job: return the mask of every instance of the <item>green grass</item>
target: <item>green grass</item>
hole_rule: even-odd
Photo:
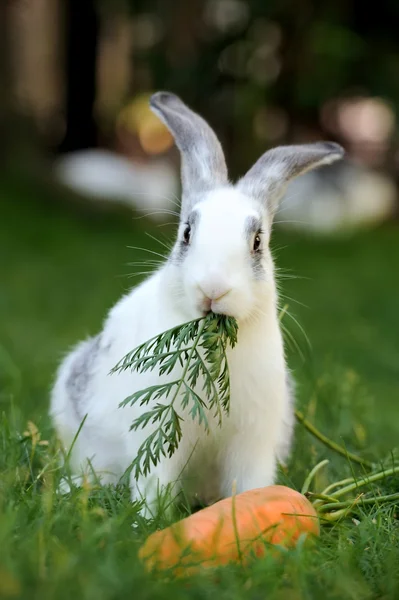
[[[127,246],[141,246],[163,252],[143,230],[165,239],[172,235],[170,228],[157,229],[142,220],[133,221],[129,216],[81,211],[59,202],[57,191],[28,182],[8,179],[0,184],[0,597],[29,598],[165,598],[264,598],[294,600],[301,598],[362,599],[399,597],[399,533],[394,506],[372,506],[330,529],[324,529],[316,546],[287,552],[279,562],[269,556],[245,568],[229,567],[212,574],[202,574],[186,583],[147,576],[136,557],[139,543],[148,532],[167,523],[162,513],[151,523],[137,518],[137,507],[131,504],[127,490],[101,488],[93,491],[76,489],[65,498],[54,493],[59,476],[55,460],[56,444],[47,415],[49,389],[58,361],[72,343],[98,330],[108,308],[137,280],[127,277],[133,270],[127,263],[146,257]],[[313,423],[337,442],[374,461],[385,456],[396,444],[398,430],[399,368],[398,315],[399,280],[396,267],[399,254],[398,228],[393,225],[371,233],[363,233],[341,241],[305,239],[298,236],[278,233],[273,240],[277,265],[282,269],[281,292],[299,302],[283,299],[308,336],[311,349],[299,327],[287,316],[283,319],[295,343],[287,339],[288,358],[298,382],[298,405]],[[330,458],[330,465],[319,473],[315,482],[317,489],[360,470],[329,451],[298,426],[292,461],[280,480],[298,488],[311,468],[323,458]],[[38,445],[25,435],[28,420],[34,422],[49,445]],[[398,479],[393,478],[374,490],[399,491]],[[296,278],[282,278],[288,271]]]

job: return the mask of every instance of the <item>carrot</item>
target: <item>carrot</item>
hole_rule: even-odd
[[[193,571],[193,565],[210,566],[224,565],[230,562],[245,562],[251,555],[262,556],[265,551],[266,544],[281,545],[288,547],[294,546],[301,534],[319,535],[319,520],[315,509],[305,496],[296,491],[284,486],[275,485],[267,487],[251,490],[220,501],[184,519],[165,529],[150,535],[139,551],[139,555],[149,569],[171,569],[180,574]]]

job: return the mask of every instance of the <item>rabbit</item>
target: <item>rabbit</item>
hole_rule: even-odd
[[[148,424],[143,430],[130,431],[130,424],[149,407],[137,405],[118,407],[133,392],[161,382],[157,371],[110,373],[113,367],[132,349],[161,332],[210,312],[235,317],[238,325],[238,343],[227,351],[230,379],[230,409],[220,428],[213,414],[208,414],[209,432],[182,409],[182,440],[172,457],[163,457],[147,477],[130,475],[131,500],[144,500],[143,514],[147,516],[157,510],[160,490],[171,485],[184,492],[190,502],[207,504],[231,495],[234,486],[237,493],[269,485],[275,481],[278,463],[285,464],[290,454],[294,425],[294,384],[287,365],[278,315],[278,298],[269,243],[274,214],[290,180],[313,168],[340,160],[345,153],[339,144],[324,142],[279,147],[267,151],[235,185],[229,181],[222,147],[211,127],[175,94],[157,91],[150,99],[151,108],[170,130],[181,153],[182,200],[177,238],[169,256],[162,266],[118,301],[106,317],[101,333],[76,345],[60,364],[51,393],[50,415],[64,447],[69,449],[81,425],[71,453],[72,468],[78,478],[85,470],[90,460],[90,470],[105,484],[116,484],[129,467],[141,444],[157,425]]]
[[[146,162],[137,162],[106,150],[94,149],[89,149],[69,153],[58,157],[54,167],[55,178],[62,184],[78,193],[101,202],[115,202],[124,204],[139,211],[159,223],[163,222],[174,208],[175,202],[174,198],[178,190],[178,178],[172,165],[159,159]]]

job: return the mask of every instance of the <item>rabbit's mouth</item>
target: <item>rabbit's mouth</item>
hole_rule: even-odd
[[[207,294],[203,293],[200,303],[200,308],[201,312],[205,315],[211,312],[218,314],[223,314],[227,315],[229,311],[226,311],[227,305],[226,301],[232,289],[227,289],[220,293]]]
[[[200,314],[204,317],[209,314],[213,313],[217,315],[223,315],[233,317],[235,316],[232,311],[230,311],[220,303],[216,301],[210,301],[202,304],[199,308]]]
[[[206,297],[202,300],[199,308],[203,316],[205,316],[210,313],[228,315],[228,311],[224,310],[226,309],[221,299],[213,300]]]
[[[200,309],[204,316],[212,311],[212,299],[208,298],[209,297],[204,297],[201,303]]]

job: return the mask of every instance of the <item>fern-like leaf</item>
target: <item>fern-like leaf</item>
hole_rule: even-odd
[[[234,318],[210,314],[205,317],[188,322],[164,332],[147,341],[121,359],[110,373],[117,373],[128,370],[140,373],[157,369],[160,377],[170,375],[178,365],[183,370],[179,378],[169,382],[163,382],[135,392],[121,402],[120,407],[137,404],[150,407],[132,423],[131,430],[135,431],[157,423],[157,427],[140,446],[138,452],[131,465],[135,478],[149,474],[152,466],[156,466],[163,457],[171,457],[178,447],[182,437],[181,423],[183,419],[174,406],[179,402],[181,407],[208,432],[209,426],[207,411],[211,411],[221,426],[223,413],[228,413],[230,405],[230,383],[226,349],[228,344],[233,348],[237,341],[238,326]],[[204,382],[200,394],[196,389],[201,376]]]

